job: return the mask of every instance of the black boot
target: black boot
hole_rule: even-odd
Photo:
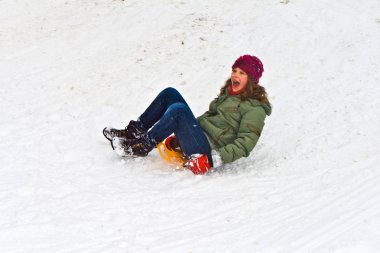
[[[147,133],[147,129],[142,125],[141,121],[135,121],[131,120],[126,128],[126,129],[128,133],[130,138],[128,139],[133,139],[131,138],[137,139],[146,134]]]
[[[116,137],[121,138],[127,138],[125,137],[129,136],[128,131],[125,129],[118,129],[110,127],[105,127],[103,130],[103,135],[110,141],[112,141],[112,138]]]
[[[125,129],[116,129],[111,127],[107,127],[103,129],[103,134],[110,142],[115,137],[129,139],[136,139],[147,132],[143,126],[142,125],[140,121],[135,121],[131,120],[128,125]]]
[[[127,139],[115,137],[112,139],[111,144],[116,153],[123,157],[128,156],[138,156],[143,157],[147,156],[150,151],[157,146],[157,144],[155,140],[151,140],[148,136],[148,134],[143,134],[145,135],[141,135],[138,139]]]

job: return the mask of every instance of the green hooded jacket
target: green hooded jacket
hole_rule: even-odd
[[[262,103],[255,99],[241,100],[240,95],[230,95],[226,90],[226,94],[219,96],[212,101],[209,106],[209,110],[199,117],[197,119],[200,125],[209,138],[212,148],[217,150],[220,153],[223,163],[230,163],[242,157],[247,157],[255,146],[260,136],[263,129],[266,116],[271,114],[272,109],[270,104]]]

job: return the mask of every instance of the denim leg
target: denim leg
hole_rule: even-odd
[[[187,106],[186,102],[179,92],[175,89],[170,87],[161,91],[158,95],[139,118],[144,128],[148,130],[157,122],[158,122],[170,106],[175,103],[182,103]]]
[[[187,104],[179,103],[171,104],[159,121],[149,132],[149,137],[157,142],[161,142],[170,135],[174,133],[183,152],[187,156],[194,154],[206,154],[210,157],[211,149],[208,140],[199,124],[196,119],[194,115],[190,109]]]

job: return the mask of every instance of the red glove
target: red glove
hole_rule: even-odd
[[[188,168],[190,170],[195,174],[203,174],[207,172],[211,169],[211,166],[208,159],[207,155],[203,154],[201,155],[197,155],[192,157],[184,163],[184,167]]]

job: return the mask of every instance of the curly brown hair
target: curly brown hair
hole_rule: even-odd
[[[247,87],[246,85],[245,91],[241,93],[241,97],[242,101],[244,101],[250,99],[255,99],[261,102],[266,104],[270,104],[267,93],[264,87],[261,86],[250,78],[248,78]],[[219,96],[220,95],[225,95],[226,93],[227,87],[231,85],[232,83],[231,78],[229,78],[225,83],[225,85],[221,88]]]

